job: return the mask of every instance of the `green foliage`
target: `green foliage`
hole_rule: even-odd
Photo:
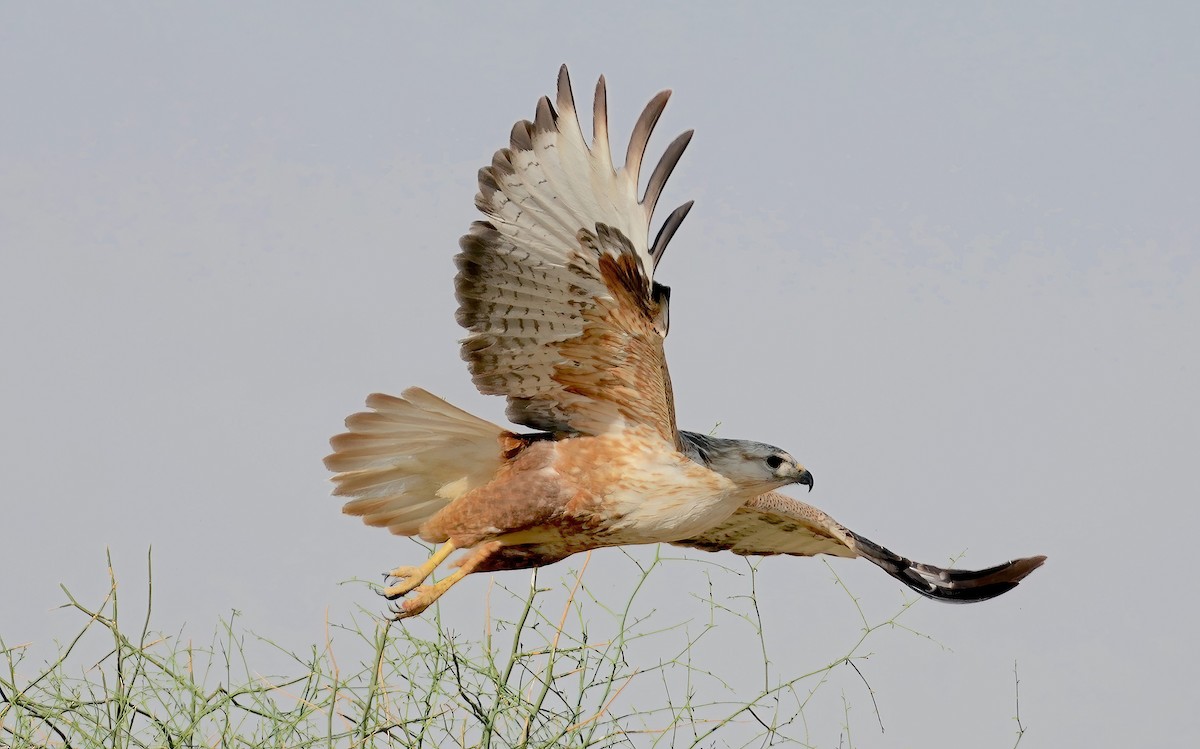
[[[749,593],[727,602],[697,595],[706,606],[706,620],[665,624],[638,602],[647,582],[666,564],[683,563],[660,556],[665,546],[648,562],[629,557],[639,570],[622,605],[614,608],[583,584],[588,558],[555,589],[540,587],[536,571],[526,592],[500,591],[518,604],[492,619],[489,593],[489,624],[482,639],[468,640],[446,628],[436,608],[402,625],[365,612],[346,624],[329,625],[325,643],[295,654],[241,628],[235,614],[219,624],[209,644],[197,646],[183,636],[153,632],[150,613],[130,631],[119,617],[116,579],[110,570],[111,588],[99,606],[87,607],[63,587],[69,606],[86,619],[77,636],[62,646],[55,659],[26,676],[26,646],[0,645],[0,746],[24,747],[449,747],[765,746],[778,743],[810,745],[805,709],[839,666],[848,665],[866,685],[856,662],[869,656],[863,646],[880,628],[905,629],[897,621],[911,602],[886,621],[871,624],[850,595],[863,627],[846,653],[805,674],[780,677],[772,671],[755,595],[755,564],[748,564]],[[742,673],[762,668],[749,695],[696,661],[697,648],[717,626],[748,626],[756,635],[762,664],[739,665]],[[295,670],[291,676],[263,676],[248,664],[256,642],[285,657]],[[107,653],[93,661],[76,654],[82,639],[102,635]],[[660,699],[620,699],[635,682]],[[851,745],[848,702],[841,744]]]

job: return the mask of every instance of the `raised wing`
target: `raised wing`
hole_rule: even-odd
[[[712,551],[727,550],[744,555],[764,555],[785,554],[803,556],[826,554],[843,557],[864,557],[921,595],[944,602],[963,603],[987,600],[1010,590],[1046,560],[1044,556],[1017,559],[979,571],[946,569],[911,561],[847,529],[821,510],[777,492],[770,492],[754,499],[741,508],[729,519],[698,537],[673,542],[677,545]]]
[[[510,147],[496,152],[491,165],[480,170],[476,205],[486,216],[461,239],[456,281],[457,321],[470,331],[460,350],[481,393],[507,395],[509,419],[538,430],[597,434],[638,425],[649,427],[678,446],[672,392],[662,346],[668,323],[669,289],[653,281],[654,269],[692,203],[676,208],[650,244],[650,220],[661,190],[691,138],[690,130],[672,142],[654,170],[639,200],[639,173],[649,138],[670,94],[666,90],[653,98],[636,123],[623,167],[614,170],[609,145],[604,78],[597,85],[593,109],[593,140],[589,148],[580,127],[565,65],[558,74],[557,109],[545,96],[539,101],[534,122],[519,121],[512,130]]]

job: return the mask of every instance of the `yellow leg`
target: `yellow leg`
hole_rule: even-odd
[[[477,567],[502,546],[501,541],[491,541],[477,547],[462,562],[458,569],[450,575],[429,586],[421,586],[415,589],[417,594],[393,609],[395,619],[400,620],[420,614],[465,576],[474,571]]]
[[[420,566],[405,566],[394,569],[385,575],[389,579],[396,579],[395,583],[383,589],[382,594],[391,601],[416,588],[428,578],[441,563],[455,551],[457,547],[451,541],[447,541]]]

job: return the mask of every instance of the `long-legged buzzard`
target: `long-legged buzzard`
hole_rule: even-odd
[[[689,130],[670,143],[639,198],[639,177],[647,143],[670,94],[665,91],[652,98],[635,125],[622,167],[614,169],[610,151],[604,78],[595,89],[591,145],[584,141],[565,65],[559,72],[556,102],[541,98],[533,121],[517,122],[509,141],[479,173],[476,206],[486,215],[461,239],[456,282],[459,323],[469,331],[460,350],[481,393],[507,396],[509,419],[537,432],[520,434],[479,419],[416,387],[398,397],[376,394],[367,399],[369,410],[347,418],[348,431],[330,440],[335,452],[326,459],[339,495],[353,497],[343,508],[368,524],[442,545],[423,565],[393,569],[385,595],[393,600],[408,596],[394,611],[399,619],[421,613],[467,573],[541,566],[597,547],[664,542],[743,554],[863,556],[923,595],[950,601],[978,601],[1004,593],[1043,562],[1043,557],[1019,559],[982,571],[946,570],[909,561],[841,526],[821,511],[773,491],[790,483],[812,485],[812,474],[786,451],[759,442],[714,438],[678,430],[663,345],[668,328],[669,289],[653,279],[655,269],[692,203],[675,208],[651,240],[651,217],[666,180],[692,137]],[[468,549],[454,573],[431,585],[422,584],[455,549]]]

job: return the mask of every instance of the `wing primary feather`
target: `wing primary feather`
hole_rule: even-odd
[[[650,249],[654,267],[656,269],[669,243],[695,203],[691,200],[677,208],[670,214],[659,231]]]
[[[533,124],[526,120],[522,120],[515,123],[510,134],[510,140],[511,148],[515,151],[527,151],[532,149]]]
[[[671,94],[671,90],[664,90],[655,95],[646,106],[636,122],[627,151],[625,165],[626,170],[636,184],[640,169],[649,140]]]
[[[593,155],[603,157],[611,167],[612,162],[607,119],[607,101],[605,77],[601,75],[598,79],[594,95],[593,108]]]
[[[676,138],[668,147],[656,166],[650,178],[642,201],[648,217],[652,215],[662,190],[694,134],[694,130],[688,130]]]
[[[557,101],[559,110],[564,112],[568,111],[575,112],[574,98],[567,66],[564,64],[560,66],[557,81]]]
[[[965,570],[945,569],[909,560],[859,535],[846,531],[854,543],[855,551],[922,596],[947,603],[969,603],[991,599],[1016,587],[1020,581],[1044,563],[1046,556],[1039,556],[1016,559],[981,570]]]
[[[479,190],[476,196],[475,201],[476,208],[482,212],[486,213],[494,196],[500,189],[499,185],[495,178],[494,172],[492,167],[481,167],[477,174],[477,179]]]
[[[516,170],[512,163],[512,149],[504,148],[496,151],[493,155],[491,169],[494,171],[489,175],[494,183],[498,184],[495,179],[495,174],[499,173],[503,175],[512,175],[516,173]]]
[[[554,110],[548,97],[544,96],[539,99],[537,106],[534,125],[537,132],[548,132],[556,130],[557,115]]]

